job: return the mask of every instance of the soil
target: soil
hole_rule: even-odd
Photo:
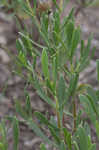
[[[13,57],[10,54],[10,52],[16,55],[16,40],[17,36],[15,32],[15,23],[12,17],[7,15],[2,11],[0,11],[0,44],[7,45],[5,46],[9,49],[6,51],[4,50],[6,49],[0,48],[0,118],[2,119],[4,116],[9,115],[11,116],[16,114],[14,105],[16,99],[21,101],[23,105],[25,99],[24,96],[24,90],[25,82],[19,77],[13,73],[14,69]],[[86,43],[88,37],[90,33],[93,33],[92,47],[95,46],[96,50],[95,55],[87,69],[85,69],[84,73],[81,74],[80,78],[80,82],[86,82],[92,84],[95,89],[99,87],[99,86],[96,79],[96,61],[99,57],[99,8],[92,7],[90,8],[86,8],[84,11],[84,15],[80,12],[76,18],[76,22],[81,25],[81,26],[83,37]],[[19,150],[39,150],[39,144],[40,144],[42,140],[33,133],[26,125],[22,124],[20,124],[20,135]],[[31,96],[31,99],[32,109],[42,111],[40,112],[50,111],[50,109],[37,95],[35,91],[30,87],[29,91]],[[11,125],[7,122],[8,126],[8,131],[7,135],[8,139],[8,150],[13,150],[13,137]],[[65,10],[63,15],[67,15],[70,10],[73,6],[74,6],[78,7],[73,3],[69,3],[66,9]],[[93,139],[95,139],[95,132],[93,128]],[[47,145],[48,149],[51,150],[51,146]],[[99,150],[99,145],[97,142],[97,150]]]

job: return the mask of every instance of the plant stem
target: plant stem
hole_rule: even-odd
[[[56,112],[57,118],[58,128],[61,128],[60,119],[59,111]]]
[[[60,116],[59,112],[58,108],[59,110],[59,106],[57,98],[55,98],[56,102],[56,112],[57,120],[57,124],[58,128],[61,128]]]

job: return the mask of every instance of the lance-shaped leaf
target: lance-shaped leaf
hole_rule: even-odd
[[[54,17],[54,22],[53,25],[55,26],[53,27],[53,38],[54,38],[54,41],[57,46],[59,44],[59,40],[57,36],[57,34],[58,34],[58,36],[60,36],[60,13],[59,12],[55,12],[53,17]],[[58,33],[56,34],[56,33]]]
[[[88,42],[86,47],[83,52],[83,58],[81,59],[85,60],[89,55],[90,49],[91,47],[92,35],[88,38]]]
[[[99,140],[99,121],[97,119],[95,123],[95,124],[97,137],[98,137],[98,142]]]
[[[14,144],[13,147],[14,145],[13,149],[15,150],[18,150],[18,146],[19,138],[19,123],[17,119],[16,118],[15,116],[13,119],[13,135]]]
[[[52,67],[52,72],[54,85],[54,88],[56,88],[56,84],[58,73],[57,58],[55,57],[53,58]]]
[[[63,22],[63,26],[62,24],[61,30],[65,29],[63,28],[66,27],[67,23],[71,20],[73,20],[74,9],[73,7],[68,16],[69,17],[64,17]]]
[[[7,150],[8,148],[7,134],[7,128],[6,128],[4,120],[2,120],[0,124],[0,136],[1,134],[0,144],[1,148],[0,146],[1,150]]]
[[[81,45],[81,51],[80,64],[79,72],[80,72],[84,69],[86,68],[86,67],[89,63],[90,58],[88,57],[89,55],[91,45],[92,37],[91,35],[88,40],[87,46],[85,48],[84,43],[82,40]],[[94,53],[95,49],[92,49],[94,50],[90,53],[93,55],[92,53]]]
[[[23,110],[23,108],[18,100],[17,100],[15,105],[16,109],[16,112],[20,114],[19,115],[25,119],[29,118],[28,117],[27,113],[25,113],[27,112]]]
[[[41,62],[42,64],[42,68],[45,79],[49,79],[49,74],[48,61],[48,57],[46,49],[44,48],[42,52]]]
[[[45,13],[43,14],[42,15],[41,28],[42,34],[43,32],[43,38],[46,39],[46,40],[49,44],[49,37],[48,26],[49,20]]]
[[[54,14],[54,20],[55,18],[54,22],[55,20],[54,25],[54,31],[58,33],[59,33],[60,29],[60,12],[58,11],[57,10]]]
[[[80,150],[78,145],[76,141],[73,141],[74,149],[75,150]]]
[[[88,150],[88,141],[86,132],[84,128],[83,127],[79,127],[77,131],[77,135],[78,139],[77,137],[77,142],[79,145],[79,149],[82,150]]]
[[[75,52],[75,50],[76,50],[78,45],[80,41],[80,28],[78,28],[73,31],[73,32],[71,45],[70,56],[70,58],[72,58]]]
[[[42,48],[46,48],[45,47],[37,43],[31,39],[30,38],[29,36],[24,34],[20,32],[18,33],[20,34],[22,38],[24,38],[28,40],[33,44],[38,47],[42,49]]]
[[[58,101],[59,105],[60,108],[64,102],[66,95],[66,90],[65,81],[62,75],[61,75],[58,83],[57,94]]]
[[[34,82],[34,87],[37,91],[37,93],[40,97],[41,98],[47,103],[51,106],[55,108],[55,105],[51,98],[49,98],[43,89],[38,80],[36,76],[35,77],[34,81],[33,84]]]
[[[89,98],[88,100],[87,96],[81,94],[79,97],[82,104],[84,108],[84,110],[87,114],[93,123],[95,123],[96,117],[96,113],[94,111],[92,104],[91,105]]]
[[[36,111],[35,113],[34,111],[34,114],[40,121],[42,123],[53,128],[54,129],[58,131],[58,128],[51,123],[49,121],[42,113]]]
[[[59,150],[66,150],[66,143],[65,145],[64,140],[62,140],[60,146],[59,145]]]
[[[68,146],[68,149],[71,150],[72,150],[72,144],[71,137],[71,133],[65,128],[63,128],[64,137],[65,141]]]
[[[87,89],[88,96],[89,95],[90,95],[94,101],[94,102],[96,106],[99,100],[97,96],[97,93],[95,89],[93,89],[90,85]]]
[[[98,118],[99,115],[98,111],[97,106],[93,98],[91,98],[93,97],[87,94],[86,95],[92,107],[94,112],[95,112],[95,113]]]
[[[71,20],[66,26],[67,41],[69,48],[70,46],[72,41],[72,37],[74,28],[74,24]]]
[[[16,42],[16,47],[18,50],[23,52],[26,53],[26,49],[22,40],[19,38]]]
[[[80,57],[82,58],[84,51],[85,46],[84,45],[84,40],[81,40],[81,44],[80,53]]]
[[[90,59],[88,58],[84,60],[83,59],[81,60],[80,65],[78,71],[79,72],[81,72],[89,65]]]
[[[55,146],[55,144],[49,139],[48,138],[41,130],[33,120],[28,120],[27,123],[29,127],[29,128],[33,130],[35,134],[41,138],[43,139],[41,140],[45,140],[43,141],[49,144],[51,144]]]
[[[71,76],[70,83],[68,90],[68,96],[73,96],[77,87],[77,85],[79,77],[78,73],[75,73]]]
[[[28,92],[25,93],[26,97],[26,105],[25,103],[26,112],[28,113],[29,117],[32,117],[32,109],[30,100],[30,96],[29,96]]]
[[[99,83],[99,59],[95,62],[97,62],[97,79]]]
[[[59,134],[57,134],[55,130],[51,127],[49,127],[51,133],[56,143],[59,145],[61,144],[61,140]]]

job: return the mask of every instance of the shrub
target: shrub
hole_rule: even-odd
[[[30,4],[29,0],[25,1],[27,2],[20,1],[20,6],[31,20],[36,25],[40,35],[43,41],[42,45],[39,40],[37,44],[37,42],[32,40],[33,33],[28,31],[26,25],[24,29],[19,32],[20,37],[16,40],[16,45],[18,52],[16,60],[17,66],[17,73],[29,84],[36,90],[41,99],[45,101],[55,112],[53,116],[50,116],[50,119],[40,112],[36,111],[32,114],[31,101],[29,95],[29,91],[25,91],[26,101],[24,110],[19,102],[20,101],[16,101],[16,110],[19,114],[24,120],[27,125],[34,131],[36,135],[42,138],[44,142],[50,144],[57,149],[62,150],[96,150],[96,143],[93,143],[92,140],[90,127],[86,119],[88,117],[92,123],[96,131],[97,136],[99,139],[99,102],[98,104],[99,90],[93,90],[91,86],[87,84],[79,84],[79,76],[83,70],[87,67],[94,53],[95,48],[90,52],[92,36],[90,36],[86,46],[81,37],[81,30],[79,26],[75,26],[74,9],[71,10],[68,16],[65,16],[61,21],[61,15],[62,11],[55,1],[53,2],[56,8],[54,11],[53,15],[49,15],[49,10],[40,14],[40,19],[39,21],[36,15],[36,7],[32,8]],[[18,138],[19,132],[18,125],[20,122],[16,117],[8,118],[13,121],[14,137],[14,150],[18,149]],[[99,81],[99,62],[97,59],[97,78]],[[46,129],[43,133],[44,128],[42,127],[47,127],[47,129],[50,133],[51,139],[46,134]],[[40,147],[41,150],[45,150],[47,149],[45,144],[41,144]],[[33,120],[33,115],[38,119],[41,125],[39,127],[39,123]],[[67,126],[66,119],[67,115],[70,121],[69,128]],[[85,112],[86,118],[82,117]],[[37,63],[39,59],[39,64]]]

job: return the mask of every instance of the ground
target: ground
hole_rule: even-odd
[[[0,45],[1,43],[7,46],[8,50],[6,51],[2,48],[0,48],[0,118],[3,118],[4,116],[9,114],[11,116],[16,113],[15,112],[14,106],[15,98],[21,100],[23,104],[24,102],[24,82],[20,77],[16,76],[13,72],[14,69],[13,58],[10,54],[10,52],[14,54],[16,54],[16,46],[15,41],[17,37],[15,31],[15,23],[12,17],[8,17],[8,15],[1,11],[0,14]],[[79,14],[76,18],[76,22],[81,25],[82,33],[83,33],[83,37],[86,42],[87,39],[89,34],[93,32],[94,37],[92,41],[92,47],[95,46],[96,48],[96,52],[94,57],[91,61],[91,63],[89,66],[81,76],[80,78],[80,82],[86,82],[91,83],[94,87],[95,88],[99,88],[96,78],[96,61],[99,57],[99,8],[97,7],[90,7],[92,8],[87,8],[84,10],[85,14],[79,13]],[[35,136],[33,132],[27,128],[27,126],[23,125],[20,125],[20,141],[19,150],[39,150],[38,145],[40,144],[41,140],[41,139]],[[29,91],[30,91],[32,107],[35,110],[39,110],[44,113],[46,106],[48,110],[49,110],[48,106],[42,101],[30,87]],[[10,126],[8,128],[8,133],[9,149],[7,150],[13,150],[12,145],[12,130]],[[73,5],[73,3],[69,3],[64,13],[64,15],[66,15]],[[99,146],[97,142],[97,150],[99,149]],[[95,138],[94,135],[94,129],[93,132],[93,138]],[[51,149],[51,146],[47,148]]]

